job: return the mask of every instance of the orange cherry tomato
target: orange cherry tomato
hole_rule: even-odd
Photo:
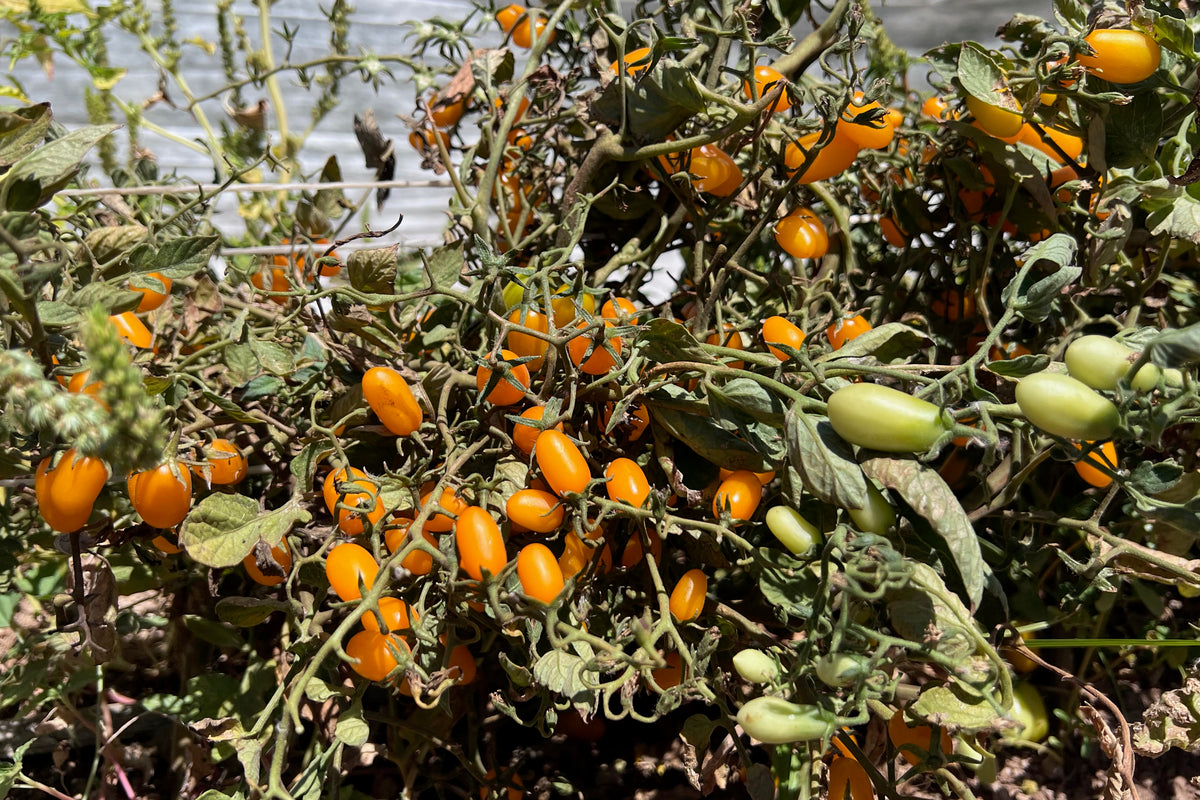
[[[771,470],[763,472],[756,472],[752,473],[760,483],[764,487],[773,481],[776,475],[775,470]],[[719,468],[719,479],[723,481],[731,477],[736,471],[725,468]]]
[[[634,324],[639,313],[639,309],[633,302],[626,298],[617,296],[605,301],[601,308],[601,316],[607,319],[624,324]]]
[[[886,242],[894,247],[901,248],[905,247],[909,241],[908,235],[902,230],[893,217],[889,216],[881,216],[879,220],[879,225],[883,236]]]
[[[791,108],[791,102],[786,90],[787,81],[781,73],[769,66],[759,65],[754,68],[753,76],[754,88],[749,80],[745,81],[743,85],[744,94],[748,98],[761,98],[781,84],[785,89],[780,96],[772,105],[770,110],[774,112],[782,112]]]
[[[1094,487],[1104,489],[1111,485],[1113,478],[1099,467],[1105,467],[1110,470],[1115,471],[1118,465],[1115,443],[1110,440],[1103,442],[1092,450],[1086,457],[1074,463],[1075,470],[1085,482]],[[1083,446],[1074,442],[1075,447],[1082,451]]]
[[[832,139],[818,151],[812,162],[803,172],[799,183],[804,184],[828,179],[846,170],[855,162],[860,147],[842,131],[844,126],[839,124]],[[800,137],[796,142],[788,144],[784,151],[784,162],[790,175],[802,167],[810,150],[814,149],[821,135],[821,130]]]
[[[834,350],[838,350],[848,341],[855,338],[872,329],[870,323],[859,314],[851,318],[844,318],[835,322],[828,327],[826,333],[828,339]]]
[[[702,611],[706,596],[708,579],[704,572],[699,569],[691,569],[682,576],[673,589],[669,599],[669,609],[675,619],[680,622],[686,622],[697,618]]]
[[[175,467],[178,477],[173,473],[171,464],[163,464],[153,469],[134,473],[129,476],[127,483],[128,494],[134,508],[147,524],[157,528],[171,528],[182,522],[190,509],[192,497],[191,473],[182,462],[176,462]]]
[[[953,322],[974,317],[976,312],[975,296],[969,292],[964,295],[957,289],[950,288],[942,291],[933,299],[930,305],[931,312],[949,321]]]
[[[436,128],[450,128],[457,124],[464,112],[464,102],[460,100],[452,102],[447,102],[434,96],[429,103],[429,117]]]
[[[540,533],[552,533],[560,528],[564,519],[564,509],[558,497],[553,493],[532,488],[517,491],[506,501],[506,514],[510,521],[524,529]]]
[[[1019,343],[997,341],[989,350],[989,360],[995,361],[1002,360],[1010,360],[1023,356],[1032,354],[1031,350],[1027,347]]]
[[[482,580],[484,569],[494,576],[504,568],[508,560],[502,535],[496,522],[486,510],[477,506],[470,506],[462,511],[459,515],[454,527],[460,566],[469,575],[476,580]]]
[[[532,454],[537,437],[541,433],[541,429],[528,424],[516,422],[513,427],[512,437],[516,447],[527,456]],[[522,419],[533,421],[542,421],[545,411],[545,406],[535,405],[527,409],[520,415]],[[563,431],[563,426],[560,421],[553,429]]]
[[[151,347],[153,339],[152,333],[138,317],[132,312],[126,312],[108,317],[121,338],[140,349],[147,349]]]
[[[595,548],[589,547],[574,531],[568,531],[564,538],[564,550],[558,561],[565,578],[573,578],[593,561],[598,558],[601,572],[608,572],[612,566],[611,548],[607,542]],[[603,537],[604,533],[602,528],[597,527],[586,534],[589,541],[594,541]]]
[[[650,47],[641,47],[627,53],[623,59],[626,72],[631,78],[635,78],[649,68],[652,61],[651,56],[652,51]],[[613,61],[609,68],[614,73],[618,73],[620,69],[620,62]]]
[[[443,509],[457,516],[469,507],[468,503],[456,494],[455,489],[451,487],[445,487],[442,492],[437,504]],[[423,526],[423,530],[435,533],[444,533],[453,529],[454,521],[451,517],[441,512],[431,513]],[[423,508],[429,504],[433,494],[431,484],[427,490],[424,486],[420,499],[420,503]]]
[[[853,758],[842,756],[835,756],[830,763],[828,779],[828,795],[831,800],[844,800],[871,800],[875,796],[874,787],[868,774],[863,766]]]
[[[513,4],[501,9],[496,13],[495,17],[502,30],[506,33],[510,33],[516,25],[518,21],[526,11],[525,7],[518,4]]]
[[[243,567],[253,581],[263,586],[277,586],[286,580],[286,574],[290,571],[292,564],[292,557],[289,549],[284,541],[280,546],[270,546],[271,557],[285,575],[266,574],[260,569],[254,551],[247,555],[243,560]]]
[[[502,406],[512,405],[523,400],[530,383],[529,368],[524,364],[514,364],[510,363],[520,358],[512,350],[502,349],[496,359],[505,363],[507,373],[522,389],[514,385],[504,376],[499,377],[491,391],[483,398],[486,403]],[[476,377],[477,389],[481,394],[492,377],[493,370],[484,365],[480,365],[477,370]]]
[[[728,508],[730,517],[736,521],[748,520],[752,517],[761,500],[763,487],[755,473],[748,470],[738,470],[722,481],[713,500],[713,515],[719,518],[723,510]]]
[[[622,553],[621,560],[621,566],[627,569],[631,569],[643,561],[645,554],[640,534],[635,532],[629,539]],[[652,530],[649,534],[651,557],[656,563],[661,563],[663,550],[663,541]]]
[[[400,517],[394,517],[392,522],[385,528],[385,542],[390,554],[402,549],[411,541],[410,525],[413,520]],[[431,573],[434,563],[434,556],[420,549],[414,549],[401,560],[400,566],[415,575],[425,575]],[[430,533],[422,530],[422,535],[425,540],[433,549],[437,550],[439,546],[438,540]]]
[[[606,347],[596,342],[592,332],[582,332],[567,342],[568,354],[573,364],[586,374],[593,375],[605,375],[616,366],[616,360]],[[619,356],[623,348],[623,341],[621,337],[608,335],[608,329],[614,327],[611,321],[605,320],[605,336],[608,346]],[[588,328],[587,323],[580,322],[576,327],[582,331]]]
[[[51,457],[46,457],[40,462],[35,475],[35,495],[42,517],[52,529],[62,533],[71,533],[83,527],[92,513],[93,507],[109,476],[107,468],[100,459],[84,456],[78,456],[72,447],[63,453],[56,466],[50,468]]]
[[[800,208],[793,211],[778,221],[775,227],[775,237],[778,244],[788,253],[795,258],[821,258],[827,253],[829,242],[828,232],[822,222],[810,208]]]
[[[346,542],[338,544],[329,551],[326,558],[325,571],[330,586],[340,599],[348,601],[361,599],[362,590],[371,590],[379,571],[379,566],[371,552],[360,545]]]
[[[773,345],[782,344],[799,351],[806,337],[805,333],[797,326],[781,316],[772,316],[763,322],[762,331],[763,340],[767,342],[769,351],[777,358],[784,362],[792,357]]]
[[[1080,53],[1077,57],[1079,62],[1088,72],[1113,83],[1122,84],[1136,83],[1147,79],[1156,72],[1161,62],[1161,47],[1153,38],[1138,30],[1109,28],[1094,30],[1085,37],[1085,41],[1092,48],[1093,54]]]
[[[474,657],[468,647],[464,644],[458,644],[450,651],[447,663],[447,670],[452,678],[456,680],[459,685],[466,685],[474,682],[477,672],[477,667]]]
[[[131,283],[131,290],[141,293],[142,297],[136,309],[136,313],[144,313],[158,308],[166,301],[170,294],[172,283],[171,279],[166,277],[159,272],[151,272],[144,275],[135,276],[134,280],[142,284]],[[161,291],[153,286],[155,280],[163,286]],[[148,277],[152,281],[145,281]]]
[[[624,417],[611,432],[615,435],[618,431],[627,432],[627,438],[630,442],[637,441],[644,434],[650,423],[649,412],[645,405],[636,402],[626,406]],[[614,402],[608,401],[602,409],[600,419],[602,430],[609,431],[612,414],[616,406]]]
[[[386,428],[392,433],[398,436],[408,436],[419,428],[423,419],[422,411],[405,379],[398,371],[387,367],[373,367],[364,374],[362,381],[362,392],[368,404]]]
[[[214,485],[233,485],[239,483],[246,475],[248,467],[247,459],[235,445],[226,439],[221,438],[215,440],[205,448],[206,467],[198,467],[194,468],[197,473],[203,476],[207,470],[209,482]]]
[[[907,722],[903,709],[898,709],[889,720],[888,733],[892,743],[910,765],[915,765],[922,760],[913,747],[927,753],[932,750],[933,728],[927,725],[918,723],[911,725]],[[952,742],[948,732],[943,728],[938,727],[941,753],[949,755],[952,751]]]
[[[651,671],[651,675],[660,688],[664,690],[674,688],[682,683],[683,676],[682,661],[679,653],[673,651],[664,655],[665,666]]]
[[[547,340],[522,331],[516,328],[508,330],[506,341],[510,351],[519,357],[534,357],[525,366],[531,373],[540,370],[544,362],[544,356],[549,346]],[[519,308],[512,311],[508,318],[510,322],[544,334],[549,333],[549,321],[548,316],[536,310]]]
[[[291,283],[286,270],[280,267],[272,267],[269,272],[271,284],[269,290],[274,293],[287,292],[291,290]],[[262,269],[251,276],[251,283],[261,291],[268,291]],[[286,296],[281,294],[272,294],[269,299],[279,305],[286,305],[290,299]]]
[[[398,660],[393,651],[410,651],[408,645],[398,636],[390,634],[386,635],[376,630],[365,629],[356,633],[345,645],[346,655],[355,660],[351,665],[352,669],[361,676],[372,681],[383,681],[398,665]]]
[[[616,502],[624,502],[636,508],[642,507],[649,495],[650,489],[645,473],[635,461],[627,458],[618,458],[609,464],[605,471],[605,476],[608,480],[605,485],[610,499]]]
[[[563,589],[564,585],[563,573],[551,550],[542,543],[532,543],[522,548],[517,557],[517,570],[523,593],[530,597],[545,603],[551,603]]]
[[[870,122],[853,122],[855,118],[882,107],[878,102],[872,101],[864,104],[864,95],[860,92],[856,92],[853,100],[843,112],[839,126],[839,131],[844,128],[844,135],[861,148],[870,149],[886,149],[895,137],[895,120],[890,114]]]
[[[928,98],[922,103],[921,113],[925,116],[939,122],[944,122],[951,119],[949,106],[945,99],[936,95]]]
[[[383,517],[386,509],[379,495],[379,486],[361,470],[350,466],[349,472],[345,469],[331,471],[325,479],[323,486],[323,496],[328,509],[336,518],[338,527],[344,534],[357,535],[364,531],[364,517],[373,525],[378,523]],[[336,509],[339,501],[350,508]],[[344,485],[339,490],[339,484]]]
[[[388,631],[410,630],[410,620],[415,623],[419,618],[418,612],[402,600],[394,597],[381,597],[378,602],[378,615],[373,611],[365,612],[361,618],[364,629],[382,633],[379,623],[379,617],[381,616]]]
[[[582,493],[591,479],[590,469],[585,458],[577,446],[562,432],[555,430],[546,430],[538,435],[534,452],[539,468],[554,492],[561,497],[571,492]]]

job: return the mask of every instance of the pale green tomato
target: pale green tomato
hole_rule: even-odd
[[[1082,382],[1070,376],[1056,373],[1041,372],[1020,379],[1015,391],[1016,400],[1022,412],[1030,422],[1043,431],[1069,439],[1094,441],[1110,439],[1120,424],[1120,415],[1115,405]]]
[[[847,509],[853,522],[861,531],[882,535],[892,528],[896,521],[896,515],[894,510],[876,487],[872,481],[867,479],[867,502],[865,507],[860,509]]]
[[[1008,715],[1023,726],[1010,734],[1011,738],[1034,743],[1042,741],[1049,734],[1049,723],[1047,709],[1037,689],[1033,684],[1022,681],[1013,686],[1013,705]]]
[[[735,669],[742,678],[750,683],[763,684],[770,683],[778,677],[779,673],[778,665],[772,657],[763,651],[748,648],[740,651],[734,655],[732,660]]]
[[[1140,354],[1115,339],[1098,335],[1087,335],[1075,340],[1069,345],[1063,357],[1070,375],[1094,389],[1107,390],[1115,389],[1120,381],[1128,372]],[[1153,364],[1144,364],[1131,381],[1131,387],[1139,391],[1148,391],[1154,389],[1161,371]]]
[[[820,657],[815,664],[815,668],[818,678],[827,685],[833,687],[845,687],[850,686],[869,674],[869,662],[863,657],[859,655],[830,653]]]
[[[837,723],[836,715],[815,705],[801,705],[776,697],[758,697],[750,700],[739,709],[736,719],[746,733],[758,741],[769,744],[780,744],[827,739],[833,732]]]
[[[835,391],[827,402],[827,414],[834,430],[846,441],[861,447],[888,452],[907,453],[922,453],[930,449],[952,425],[952,421],[942,409],[933,404],[891,387],[868,383],[858,383],[845,386]]]
[[[782,505],[777,505],[768,510],[764,518],[769,530],[785,547],[795,555],[802,556],[810,552],[816,542],[822,540],[821,531],[792,508]]]

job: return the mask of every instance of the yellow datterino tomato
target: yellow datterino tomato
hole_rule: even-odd
[[[623,502],[638,508],[644,504],[649,495],[650,487],[644,472],[636,462],[627,458],[618,458],[609,464],[605,471],[605,477],[607,478],[606,489],[610,499],[616,502]]]
[[[548,547],[540,543],[532,543],[522,548],[517,557],[517,570],[523,594],[547,604],[552,602],[564,588],[564,576],[559,564]]]
[[[828,795],[831,800],[871,800],[875,797],[874,787],[869,775],[861,764],[852,757],[837,755],[830,761],[828,777]]]
[[[253,581],[264,586],[276,586],[284,582],[292,566],[292,557],[286,541],[277,546],[271,546],[269,550],[272,560],[276,566],[283,574],[269,574],[259,567],[258,561],[253,551],[243,559],[243,567]]]
[[[560,502],[559,497],[550,492],[531,488],[517,491],[506,501],[506,514],[510,521],[523,529],[541,533],[552,533],[562,526],[564,519],[564,508]]]
[[[1104,470],[1115,471],[1118,467],[1116,447],[1113,441],[1109,440],[1100,443],[1086,442],[1093,447],[1086,457],[1074,463],[1074,468],[1082,479],[1093,487],[1104,489],[1109,487],[1114,479]],[[1073,443],[1075,447],[1081,451],[1085,448],[1083,444]]]
[[[470,504],[458,495],[453,487],[444,487],[436,503],[442,509],[456,516],[462,513]],[[430,513],[423,526],[423,530],[435,533],[443,533],[452,530],[454,523],[453,518],[439,511]],[[420,503],[423,508],[429,505],[433,496],[433,484],[428,484],[422,487]]]
[[[806,337],[805,333],[797,326],[781,316],[772,316],[764,321],[762,328],[762,336],[772,354],[781,361],[786,361],[793,357],[774,345],[784,345],[799,351]]]
[[[968,94],[966,104],[978,127],[993,137],[1004,139],[1008,139],[1018,136],[1024,123],[1019,105],[1013,110],[992,104],[983,99]]]
[[[338,528],[344,533],[350,535],[358,535],[364,532],[364,519],[374,525],[382,519],[386,510],[380,497],[378,485],[361,470],[354,467],[331,471],[323,482],[323,496],[329,512],[335,516]],[[337,508],[339,502],[348,508]]]
[[[702,611],[706,596],[708,580],[704,572],[699,569],[691,569],[684,574],[675,585],[669,597],[669,608],[674,618],[680,622],[688,622],[698,617]]]
[[[364,629],[382,633],[380,626],[381,617],[388,632],[394,631],[409,630],[412,622],[416,622],[419,618],[419,614],[404,601],[394,597],[383,597],[378,600],[377,612],[371,609],[362,615],[361,619]]]
[[[385,543],[390,553],[394,553],[406,547],[412,539],[411,525],[412,519],[400,516],[394,516],[392,520],[385,528]],[[401,561],[400,566],[415,575],[426,575],[432,571],[434,560],[433,555],[421,549],[413,549]],[[430,533],[422,530],[421,534],[425,541],[436,551],[439,547],[439,541]]]
[[[934,730],[931,726],[921,723],[909,723],[906,719],[904,709],[897,709],[888,722],[888,734],[893,745],[910,765],[918,764],[931,753],[934,746],[933,742]],[[938,749],[943,756],[950,755],[952,751],[952,741],[950,735],[944,728],[938,727]]]
[[[614,73],[619,73],[623,62],[627,74],[632,78],[636,78],[652,64],[652,49],[648,47],[643,47],[627,52],[621,61],[615,61],[611,63],[609,69]]]
[[[202,477],[206,477],[212,485],[235,485],[245,478],[248,468],[247,459],[235,445],[227,439],[220,438],[215,440],[203,450],[207,465],[192,468]]]
[[[165,303],[170,294],[172,283],[171,279],[158,272],[150,272],[143,275],[137,275],[131,279],[130,286],[132,290],[140,293],[142,297],[136,309],[136,313],[144,313],[158,308]]]
[[[325,570],[330,587],[340,599],[348,601],[361,599],[362,591],[371,589],[379,572],[379,566],[371,552],[357,544],[345,542],[337,545],[330,550],[326,557]]]
[[[617,362],[613,354],[620,356],[623,351],[623,339],[619,336],[611,335],[609,329],[616,327],[611,320],[604,320],[604,327],[599,339],[590,331],[588,323],[580,322],[575,327],[581,332],[567,342],[568,355],[572,363],[584,373],[590,375],[605,375],[615,368]]]
[[[397,370],[387,367],[373,367],[364,374],[362,381],[363,396],[382,424],[392,433],[398,436],[408,436],[419,428],[423,419],[423,413],[407,382]]]
[[[748,470],[738,470],[722,481],[714,497],[712,509],[714,516],[720,518],[723,511],[727,511],[733,521],[745,521],[753,516],[762,498],[763,486],[755,473]]]
[[[518,449],[527,456],[532,454],[538,436],[542,429],[522,422],[514,422],[512,436],[514,444]],[[520,416],[522,420],[528,420],[532,422],[539,422],[543,419],[546,408],[542,405],[534,405],[522,412]],[[564,425],[560,422],[554,426],[554,430],[562,431]]]
[[[866,117],[882,107],[877,101],[866,102],[862,92],[856,92],[852,101],[843,112],[837,129],[859,147],[865,149],[886,149],[895,138],[896,118],[892,114],[886,113],[868,121]]]
[[[857,158],[860,147],[844,132],[845,124],[839,124],[830,142],[815,150],[823,132],[816,131],[802,136],[785,147],[784,154],[785,165],[790,175],[801,169],[807,160],[809,152],[816,150],[811,163],[804,169],[798,182],[802,184],[825,180],[839,174],[849,168]]]
[[[498,377],[493,387],[484,398],[485,402],[500,406],[512,405],[523,400],[530,383],[529,369],[525,364],[511,363],[518,360],[519,356],[511,350],[504,349],[500,351],[496,361],[504,363],[504,374]],[[481,394],[492,379],[493,371],[490,367],[481,364],[476,371],[476,383],[477,389]],[[509,378],[517,384],[510,383]]]
[[[770,111],[775,112],[782,112],[791,108],[791,101],[787,93],[787,80],[778,70],[766,65],[759,65],[754,68],[752,81],[747,79],[743,84],[744,95],[749,99],[761,98],[777,88],[782,88],[781,95],[771,104]]]
[[[546,339],[525,332],[519,328],[509,328],[506,340],[509,350],[519,357],[533,357],[525,366],[531,372],[536,372],[541,369],[549,343]],[[514,309],[509,316],[509,321],[515,325],[543,334],[549,334],[549,319],[547,315],[533,309]]]
[[[1096,29],[1083,38],[1092,49],[1092,54],[1080,53],[1077,58],[1088,72],[1112,83],[1123,84],[1137,83],[1151,77],[1157,70],[1161,62],[1161,48],[1155,40],[1141,31],[1129,29]]]
[[[849,318],[843,318],[831,324],[826,331],[826,335],[834,350],[838,350],[847,342],[871,330],[872,326],[863,316],[857,315]]]
[[[348,640],[344,648],[346,655],[353,660],[350,665],[356,673],[368,680],[377,682],[382,681],[398,666],[397,651],[409,652],[410,648],[399,636],[392,634],[384,634],[376,630],[365,629],[358,632]]]
[[[485,509],[477,506],[469,506],[460,513],[454,525],[456,547],[458,551],[460,567],[475,580],[482,580],[484,570],[494,576],[502,570],[508,561],[503,538],[497,523]]]
[[[153,469],[137,472],[130,475],[127,482],[128,495],[134,508],[147,524],[157,528],[171,528],[181,523],[190,509],[192,497],[191,473],[182,462],[175,462],[174,469],[170,463],[165,463]]]
[[[50,468],[52,457],[48,456],[39,463],[35,476],[35,494],[39,510],[43,518],[51,528],[61,533],[71,533],[83,527],[92,513],[93,507],[109,476],[108,471],[101,459],[78,455],[73,448],[64,452],[55,466]]]
[[[540,470],[553,491],[561,497],[569,493],[580,493],[584,491],[591,479],[590,469],[582,453],[572,440],[559,430],[550,429],[542,432],[537,437],[534,454]]]
[[[154,338],[151,332],[141,320],[131,312],[126,312],[110,316],[109,319],[122,339],[140,349],[150,349]]]
[[[817,215],[810,208],[800,208],[794,210],[777,222],[774,229],[776,242],[791,256],[798,259],[823,257],[828,250],[829,238],[827,230]]]

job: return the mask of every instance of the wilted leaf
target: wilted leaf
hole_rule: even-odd
[[[862,508],[866,505],[867,485],[861,469],[855,460],[849,445],[837,434],[825,417],[805,413],[796,404],[787,411],[785,420],[789,467],[797,473],[806,489],[822,501],[848,509]]]
[[[217,493],[209,496],[194,507],[183,524],[179,536],[180,544],[194,560],[214,568],[229,567],[240,563],[251,550],[260,538],[271,546],[278,546],[284,536],[297,523],[308,522],[312,516],[293,499],[280,508],[260,513],[258,503],[247,496]]]
[[[715,363],[716,359],[704,350],[688,330],[678,323],[667,319],[657,318],[649,322],[639,330],[632,344],[632,350],[640,353],[652,364],[683,362]]]
[[[224,622],[241,627],[253,627],[264,621],[273,613],[277,611],[286,611],[287,605],[281,601],[265,598],[233,597],[219,599],[215,607],[218,619]]]
[[[932,723],[947,727],[953,733],[959,730],[978,731],[988,729],[1000,717],[993,705],[985,696],[968,691],[961,683],[953,682],[946,685],[928,687],[911,706],[914,713]]]

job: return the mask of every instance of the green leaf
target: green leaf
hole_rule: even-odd
[[[1166,234],[1174,238],[1186,240],[1200,245],[1200,202],[1177,187],[1171,187],[1165,196],[1154,198],[1151,204],[1151,210],[1146,222],[1152,234],[1159,236]]]
[[[215,405],[226,415],[230,417],[233,421],[245,423],[260,424],[261,420],[245,412],[235,403],[228,399],[223,395],[206,389],[202,391],[203,397]]]
[[[274,342],[265,341],[257,338],[250,338],[249,345],[264,370],[276,376],[289,376],[295,371],[295,361],[292,353],[282,346]]]
[[[269,616],[277,611],[286,611],[288,607],[286,603],[276,600],[262,598],[236,597],[226,597],[217,601],[215,608],[217,616],[221,621],[241,627],[253,627],[265,621]]]
[[[136,248],[130,255],[130,261],[135,271],[158,271],[170,279],[191,277],[200,271],[207,269],[221,239],[215,235],[200,235],[202,236],[181,237],[154,244],[145,243]]]
[[[394,245],[382,248],[367,248],[351,251],[346,260],[346,272],[352,287],[363,292],[390,295],[394,293],[397,279],[397,259],[398,247]]]
[[[347,745],[353,747],[361,747],[369,740],[370,727],[363,718],[361,701],[357,700],[339,714],[335,728],[335,738]]]
[[[1002,293],[1002,301],[1015,309],[1019,315],[1030,322],[1039,323],[1048,318],[1052,310],[1054,301],[1059,297],[1063,289],[1076,281],[1082,273],[1082,268],[1067,265],[1074,257],[1077,246],[1075,240],[1066,234],[1056,233],[1047,239],[1034,245],[1025,252],[1023,259],[1035,263],[1026,274],[1024,282],[1019,286],[1015,280],[1007,285]],[[1050,271],[1048,275],[1037,280],[1040,267]]]
[[[596,693],[583,680],[584,659],[566,651],[554,650],[537,659],[533,666],[533,677],[535,681],[551,691],[574,702],[592,704]]]
[[[1184,474],[1183,467],[1171,461],[1159,462],[1142,461],[1134,469],[1128,480],[1129,485],[1144,494],[1154,495],[1166,492],[1178,483]]]
[[[632,349],[642,355],[651,364],[682,362],[716,363],[716,359],[702,348],[697,339],[682,325],[671,320],[656,318],[651,320],[639,330],[632,344]]]
[[[802,618],[810,617],[813,612],[812,600],[820,588],[820,579],[813,572],[807,562],[797,560],[779,550],[759,547],[757,564],[760,568],[758,579],[759,587],[765,600],[791,616]]]
[[[655,400],[661,394],[657,392],[648,398],[647,405],[654,421],[666,429],[672,436],[685,444],[703,458],[714,464],[731,470],[748,469],[754,471],[763,471],[769,468],[762,455],[749,444],[719,425],[711,416],[692,413],[663,405],[663,399]]]
[[[59,301],[38,301],[37,306],[37,315],[43,325],[49,328],[61,328],[70,327],[78,324],[80,320],[80,314],[78,310],[68,303]]]
[[[816,360],[821,363],[841,359],[873,356],[882,363],[890,363],[898,359],[905,360],[932,343],[926,334],[917,329],[902,323],[885,323],[862,334],[847,342],[839,349],[823,355]]]
[[[302,492],[313,484],[317,465],[330,451],[329,445],[324,442],[312,442],[305,445],[289,464],[289,468]]]
[[[976,651],[976,641],[972,633],[978,634],[977,627],[969,612],[955,594],[949,591],[939,575],[929,565],[914,563],[909,585],[887,592],[887,605],[890,622],[897,635],[914,642],[926,642],[930,648],[953,660],[964,661]]]
[[[1017,378],[1043,371],[1050,364],[1050,358],[1043,354],[1030,354],[1011,359],[991,360],[987,361],[987,368],[994,373],[1007,377]]]
[[[23,758],[26,752],[33,743],[35,738],[31,738],[14,748],[13,762],[0,761],[0,800],[5,800],[17,779],[21,773]]]
[[[430,280],[431,288],[438,289],[448,289],[458,282],[464,266],[463,245],[461,241],[437,248],[424,259],[424,266]]]
[[[52,120],[52,115],[49,103],[43,103],[11,111],[0,111],[0,167],[9,167],[32,152],[39,143],[44,139]]]
[[[1105,160],[1110,169],[1135,169],[1145,164],[1154,162],[1159,140],[1163,130],[1163,116],[1160,98],[1153,92],[1136,94],[1130,104],[1109,106],[1105,127]]]
[[[804,413],[796,403],[787,413],[785,420],[785,433],[788,452],[789,468],[797,473],[805,489],[824,502],[849,509],[857,509],[865,506],[867,493],[866,481],[849,445],[835,433],[827,418]]]
[[[240,649],[244,643],[238,634],[220,622],[195,615],[183,615],[183,620],[186,628],[199,639],[219,647],[229,649]]]
[[[911,710],[918,716],[931,723],[946,727],[952,733],[962,730],[975,732],[990,728],[1001,716],[988,698],[971,691],[958,681],[950,684],[926,688],[912,705]]]
[[[959,53],[956,76],[967,93],[991,105],[1020,113],[1020,108],[1008,87],[1004,72],[989,52],[974,42],[964,42]]]
[[[179,536],[179,543],[195,561],[214,568],[229,567],[240,563],[260,538],[270,546],[278,546],[284,536],[298,523],[307,523],[312,517],[294,498],[280,508],[270,511],[260,512],[258,503],[249,497],[217,493],[209,496],[192,509],[182,526]]]
[[[717,414],[721,413],[717,408],[735,409],[756,420],[781,427],[786,409],[781,399],[758,382],[745,378],[737,378],[720,385],[706,380],[706,387],[710,405]]]
[[[67,184],[77,171],[84,156],[97,142],[117,129],[119,125],[95,125],[75,130],[36,149],[15,163],[0,180],[0,206],[8,210],[32,210],[42,205]],[[22,185],[20,203],[13,204],[12,189]]]
[[[264,397],[270,397],[278,395],[285,387],[284,381],[278,377],[263,375],[255,378],[246,383],[241,399],[246,402]]]
[[[944,545],[961,579],[972,607],[978,607],[987,581],[987,569],[982,556],[981,548],[970,519],[954,494],[937,471],[913,459],[873,458],[861,464],[863,471],[897,493],[920,516],[925,519]]]
[[[636,81],[629,78],[613,80],[594,102],[591,111],[598,120],[616,128],[621,125],[623,104],[629,132],[637,141],[661,141],[681,124],[705,108],[704,99],[690,70],[674,61],[663,59],[652,69],[642,73]]]

